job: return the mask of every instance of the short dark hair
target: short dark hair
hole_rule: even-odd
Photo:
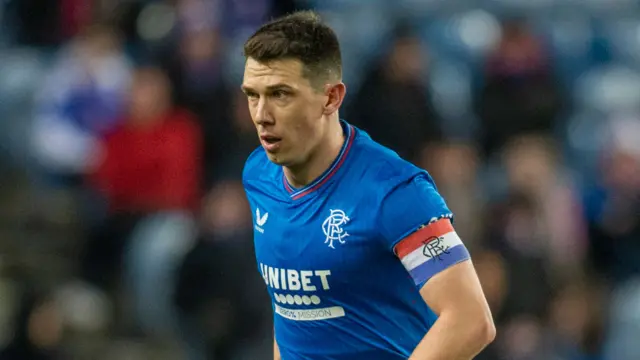
[[[244,46],[244,56],[262,63],[284,59],[298,59],[303,65],[303,75],[315,86],[327,79],[340,79],[342,75],[342,63],[339,42],[336,34],[329,26],[325,24],[315,12],[309,11],[299,11],[274,20],[260,27],[246,42]]]

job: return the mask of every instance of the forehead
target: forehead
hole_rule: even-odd
[[[288,85],[292,87],[297,88],[304,86],[310,86],[309,81],[303,75],[303,65],[298,59],[290,59],[276,60],[264,63],[259,62],[252,58],[246,60],[244,75],[243,86],[252,88],[257,90],[271,86],[278,85]]]

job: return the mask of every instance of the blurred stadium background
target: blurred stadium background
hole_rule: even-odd
[[[240,181],[243,160],[258,143],[239,86],[243,70],[242,43],[264,20],[297,9],[316,9],[334,26],[342,41],[348,97],[342,116],[431,173],[456,216],[458,230],[470,249],[498,326],[498,339],[479,358],[486,360],[640,360],[640,3],[636,0],[132,0],[1,0],[0,5],[0,337],[1,359],[271,359],[271,311],[252,253],[251,222]]]

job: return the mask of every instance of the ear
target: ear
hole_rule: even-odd
[[[324,88],[324,92],[327,97],[327,100],[324,106],[324,115],[330,115],[338,111],[345,97],[346,93],[346,87],[344,83],[341,82],[333,84],[326,84]]]

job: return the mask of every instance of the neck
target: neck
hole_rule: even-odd
[[[303,187],[309,184],[322,175],[322,173],[330,167],[333,162],[338,156],[344,143],[345,139],[340,121],[336,117],[335,121],[331,121],[331,125],[317,149],[315,149],[305,163],[298,165],[284,167],[284,174],[291,185],[295,187]]]

